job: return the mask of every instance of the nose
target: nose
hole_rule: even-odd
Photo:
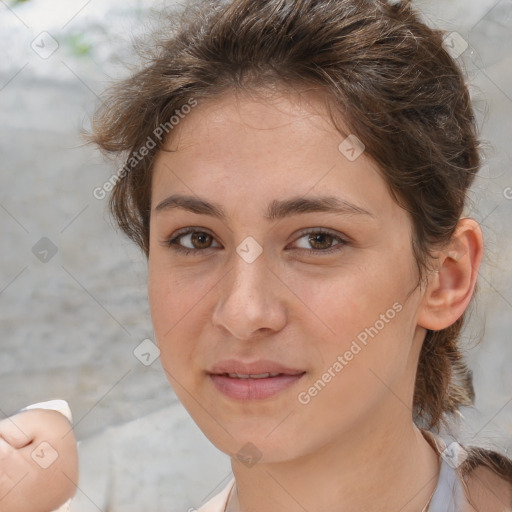
[[[212,320],[214,326],[225,330],[233,337],[239,340],[253,340],[256,336],[268,335],[281,330],[286,322],[286,306],[282,298],[286,296],[283,290],[284,286],[274,273],[267,265],[263,254],[250,264],[236,254],[234,258],[234,266],[225,278],[221,281],[220,298],[215,307]]]

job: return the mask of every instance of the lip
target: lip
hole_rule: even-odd
[[[210,377],[217,390],[232,399],[245,401],[250,400],[260,400],[272,397],[288,388],[301,379],[304,373],[301,374],[291,375],[280,374],[279,376],[264,378],[253,379],[249,378],[237,378],[226,375],[210,374]]]
[[[304,373],[305,370],[287,367],[280,363],[269,360],[258,360],[250,363],[246,363],[233,359],[229,359],[220,362],[214,365],[208,372],[210,374],[222,375],[223,374],[234,373],[246,375],[256,375],[266,373],[278,373],[286,375],[296,375]]]
[[[260,400],[272,397],[278,394],[288,388],[301,379],[306,372],[302,370],[286,367],[279,363],[267,360],[261,360],[250,363],[243,363],[239,361],[231,359],[219,363],[213,366],[208,373],[210,378],[218,391],[232,399],[245,401],[250,400]],[[279,373],[279,375],[260,378],[238,378],[227,374],[252,375],[260,375],[266,373]]]

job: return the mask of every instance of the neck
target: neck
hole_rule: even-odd
[[[345,511],[360,510],[367,512],[421,512],[431,497],[437,485],[440,467],[439,456],[409,417],[409,422],[400,417],[402,428],[396,428],[396,424],[384,429],[381,422],[378,428],[358,428],[343,434],[343,438],[325,445],[319,450],[296,459],[276,463],[258,464],[249,468],[236,459],[232,458],[232,467],[236,483],[230,495],[226,512],[254,512],[264,510],[268,512],[323,512],[327,510]]]

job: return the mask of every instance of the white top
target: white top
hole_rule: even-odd
[[[233,488],[235,482],[235,478],[233,477],[222,491],[216,495],[203,505],[199,508],[197,512],[225,512],[230,494]]]

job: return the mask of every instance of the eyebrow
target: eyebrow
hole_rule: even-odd
[[[340,215],[362,215],[374,217],[372,213],[361,207],[341,198],[334,196],[308,197],[298,196],[283,200],[273,200],[269,205],[264,218],[271,221],[295,215],[316,212],[323,212],[332,213]],[[209,202],[199,197],[186,195],[174,194],[161,201],[155,208],[155,212],[160,212],[178,208],[186,210],[196,214],[213,216],[225,222],[227,215],[220,204]]]

